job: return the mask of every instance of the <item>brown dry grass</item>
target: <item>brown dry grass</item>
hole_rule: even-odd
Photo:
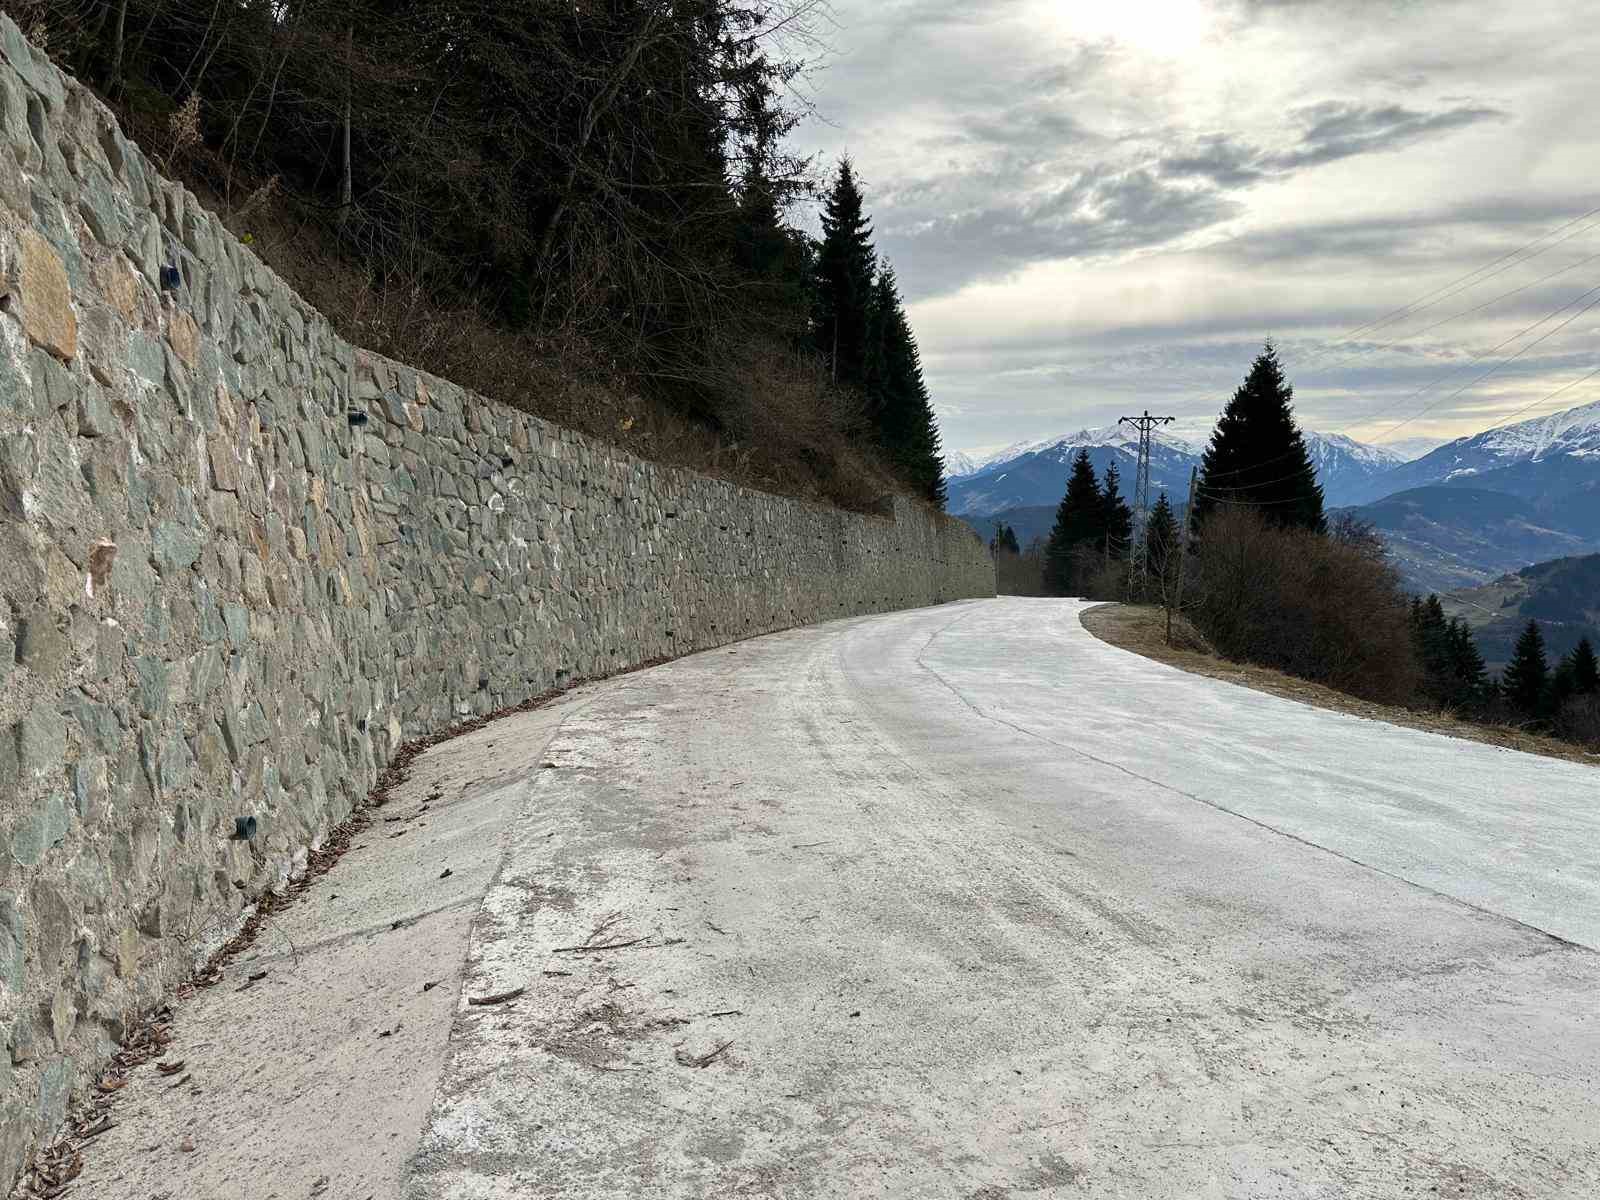
[[[1175,647],[1165,645],[1165,615],[1159,607],[1108,604],[1085,611],[1081,619],[1085,628],[1102,641],[1181,669],[1320,708],[1378,720],[1404,727],[1600,767],[1600,756],[1559,740],[1504,726],[1476,724],[1444,713],[1422,711],[1359,699],[1326,686],[1303,680],[1273,669],[1226,660],[1209,651],[1204,640],[1182,616],[1175,620]]]
[[[626,366],[577,336],[538,337],[495,326],[470,304],[454,303],[396,274],[387,284],[377,284],[343,255],[320,224],[297,214],[294,201],[262,185],[232,206],[197,173],[182,172],[189,187],[261,258],[354,344],[440,376],[494,400],[611,444],[649,461],[682,467],[745,486],[862,512],[876,511],[885,495],[908,490],[848,430],[853,423],[848,398],[832,393],[813,362],[758,344],[726,346],[721,379],[703,381],[720,395],[721,420],[687,412],[632,379]]]

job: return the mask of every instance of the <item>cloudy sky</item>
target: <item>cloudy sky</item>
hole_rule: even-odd
[[[806,151],[855,158],[879,238],[907,293],[949,450],[983,449],[1109,422],[1143,408],[1180,417],[1179,432],[1202,437],[1264,338],[1274,338],[1290,371],[1303,426],[1390,444],[1471,434],[1530,406],[1528,417],[1600,399],[1600,375],[1541,405],[1537,401],[1600,364],[1600,267],[1600,23],[1589,0],[836,0],[828,54],[812,85],[820,116],[798,132]],[[1345,336],[1420,299],[1410,316]]]

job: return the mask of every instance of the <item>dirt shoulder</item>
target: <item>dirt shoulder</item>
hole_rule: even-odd
[[[1163,612],[1157,607],[1107,604],[1083,612],[1081,620],[1087,630],[1102,641],[1196,674],[1222,680],[1317,707],[1496,746],[1600,767],[1600,756],[1567,743],[1503,726],[1484,726],[1444,714],[1419,711],[1362,700],[1330,688],[1268,668],[1229,661],[1198,648],[1199,639],[1186,629],[1180,632],[1178,647],[1165,645]]]

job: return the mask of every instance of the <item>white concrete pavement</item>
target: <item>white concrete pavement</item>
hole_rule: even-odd
[[[1080,627],[1078,602],[1001,599],[846,621],[746,642],[622,678],[429,752],[411,784],[465,805],[442,830],[461,891],[442,897],[432,854],[396,889],[395,841],[373,860],[353,853],[307,895],[296,960],[279,947],[267,981],[180,1009],[180,1047],[211,1097],[245,1091],[236,1106],[146,1087],[111,1140],[149,1163],[112,1173],[98,1150],[85,1177],[98,1197],[150,1197],[168,1158],[170,1195],[488,1197],[1144,1197],[1595,1197],[1600,1183],[1600,771],[1314,709],[1171,669],[1096,641]],[[331,894],[365,897],[360,912],[317,932]],[[273,1032],[257,1047],[226,1040],[254,1021]],[[193,1155],[169,1151],[183,1129],[200,1132]],[[375,1041],[406,999],[402,1032]],[[523,988],[499,1006],[466,1000]]]
[[[1600,771],[1321,711],[1152,663],[1087,636],[1075,602],[996,600],[832,624],[705,654],[622,680],[558,731],[478,930],[468,987],[479,994],[527,986],[515,1007],[462,1013],[407,1195],[414,1197],[1404,1197],[1595,1197],[1600,1178]]]

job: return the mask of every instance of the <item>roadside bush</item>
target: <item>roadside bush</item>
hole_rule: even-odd
[[[1226,509],[1210,515],[1201,531],[1193,579],[1193,606],[1186,605],[1198,630],[1226,657],[1267,666],[1371,700],[1405,705],[1416,696],[1419,675],[1408,622],[1408,603],[1397,572],[1384,559],[1381,546],[1359,538],[1343,538],[1273,527],[1249,509]]]
[[[1566,701],[1556,715],[1554,729],[1556,736],[1600,752],[1600,695],[1591,694],[1575,697]]]
[[[997,593],[1001,595],[1030,596],[1043,596],[1047,594],[1044,575],[1045,562],[1042,546],[1036,541],[1020,554],[1003,548],[995,552]]]
[[[1127,561],[1113,559],[1108,562],[1103,555],[1090,552],[1087,556],[1087,560],[1079,565],[1077,576],[1080,582],[1083,598],[1105,601],[1124,601],[1128,598],[1129,573]]]

